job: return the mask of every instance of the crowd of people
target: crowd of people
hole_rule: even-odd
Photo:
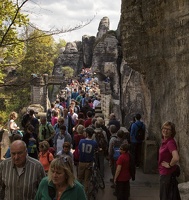
[[[102,117],[95,116],[95,107],[100,105],[100,91],[98,85],[89,78],[86,83],[79,84],[78,82],[74,81],[58,94],[56,101],[51,103],[51,107],[47,111],[46,116],[42,116],[39,120],[36,118],[34,110],[29,110],[23,117],[21,123],[23,130],[23,135],[19,133],[20,128],[16,124],[17,115],[16,111],[11,113],[8,125],[10,141],[10,147],[5,155],[5,160],[0,163],[0,199],[13,199],[25,200],[54,199],[58,200],[65,199],[87,199],[88,185],[95,154],[98,154],[98,165],[102,177],[105,176],[104,160],[108,160],[112,176],[110,179],[112,186],[116,190],[112,193],[117,196],[117,200],[128,200],[130,195],[131,163],[131,158],[134,163],[133,168],[140,167],[142,163],[141,158],[141,148],[143,140],[137,140],[136,134],[140,128],[145,130],[145,124],[142,122],[140,114],[136,114],[129,130],[126,132],[121,128],[121,124],[114,113],[110,114],[108,124],[105,124],[105,119]],[[168,188],[173,173],[178,169],[177,165],[179,158],[176,144],[174,138],[176,131],[173,123],[167,121],[162,128],[162,145],[160,149],[159,164],[159,169],[161,177],[160,182],[160,200],[167,200]],[[74,166],[76,169],[74,174]]]

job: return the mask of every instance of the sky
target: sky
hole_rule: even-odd
[[[29,16],[30,22],[37,26],[38,28],[43,30],[58,29],[62,28],[67,29],[70,27],[75,27],[75,26],[89,21],[93,19],[90,24],[79,30],[58,35],[54,36],[55,40],[62,39],[66,40],[68,42],[81,41],[83,35],[96,36],[98,29],[99,24],[101,19],[106,16],[110,19],[110,30],[116,30],[119,22],[120,17],[121,5],[121,0],[114,0],[116,1],[108,0],[30,0],[24,5],[23,11]]]

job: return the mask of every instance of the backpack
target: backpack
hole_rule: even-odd
[[[129,157],[129,170],[131,177],[132,181],[136,180],[135,179],[136,170],[135,161],[133,155],[129,152],[128,151]]]
[[[105,139],[103,132],[103,130],[97,131],[93,130],[95,131],[95,138],[99,148],[102,148],[103,151],[106,152],[108,148],[108,144],[106,140]]]
[[[137,139],[135,140],[142,141],[145,139],[145,131],[144,124],[143,124],[140,126],[135,123],[139,129],[138,130],[135,137]]]
[[[51,163],[50,159],[49,155],[50,157],[50,154],[52,154],[54,158],[54,155],[50,152],[50,148],[47,152],[47,159],[49,163]]]
[[[116,140],[113,145],[113,158],[115,161],[119,159],[118,158],[120,155],[120,146],[122,145],[122,141],[118,140]]]

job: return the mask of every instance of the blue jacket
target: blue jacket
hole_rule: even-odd
[[[135,135],[136,137],[136,134],[139,129],[139,127],[143,126],[142,127],[145,131],[145,127],[144,123],[139,120],[136,121],[136,122],[132,124],[131,129],[130,135],[131,143],[142,143],[142,141],[140,141],[136,140]]]

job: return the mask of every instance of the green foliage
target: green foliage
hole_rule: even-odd
[[[22,67],[19,71],[20,73],[24,75],[24,78],[30,78],[30,77],[32,73],[37,74],[41,74],[41,75],[45,73],[50,74],[52,71],[54,63],[54,58],[56,50],[56,47],[53,39],[52,36],[45,35],[42,31],[34,30],[29,35],[29,39],[26,44],[26,53],[25,57],[21,63]]]
[[[59,39],[59,42],[57,44],[57,50],[61,49],[61,48],[66,46],[66,41],[63,39]]]
[[[8,65],[14,65],[20,61],[22,59],[23,55],[24,43],[20,41],[20,39],[18,36],[18,28],[27,24],[28,20],[27,16],[21,13],[20,10],[24,1],[22,2],[20,6],[13,1],[9,0],[4,0],[0,2],[0,8],[1,12],[0,13],[0,58],[4,60],[0,63],[0,67],[2,68]]]
[[[65,76],[65,78],[69,78],[73,77],[74,71],[71,67],[67,66],[63,67],[62,68],[63,73]]]

